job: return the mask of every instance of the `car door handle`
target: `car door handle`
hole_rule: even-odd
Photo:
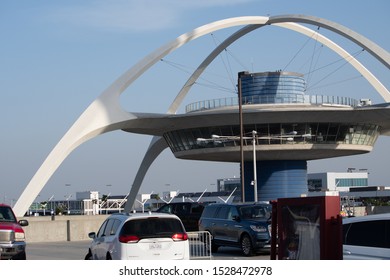
[[[352,254],[351,251],[347,250],[343,250],[343,254],[350,255]]]
[[[238,228],[242,228],[242,226],[240,225],[235,225],[234,227]]]

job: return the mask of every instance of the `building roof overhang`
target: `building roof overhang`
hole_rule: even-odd
[[[356,107],[341,106],[329,104],[314,105],[298,104],[300,105],[287,104],[280,105],[275,104],[259,105],[246,105],[242,106],[244,124],[289,123],[311,123],[315,122],[324,123],[353,123],[378,125],[380,128],[380,134],[390,136],[390,103],[384,103],[370,106]],[[152,135],[157,136],[161,136],[165,133],[178,130],[205,127],[233,125],[239,125],[238,105],[234,107],[225,107],[194,112],[183,114],[164,114],[142,113],[132,113],[136,118],[125,122],[123,130],[127,132]]]

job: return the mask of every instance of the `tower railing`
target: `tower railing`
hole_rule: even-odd
[[[260,104],[300,104],[321,105],[326,104],[343,106],[356,107],[361,104],[358,100],[348,97],[333,96],[321,95],[313,95],[291,94],[279,94],[277,95],[263,95],[243,96],[243,105]],[[231,106],[238,106],[238,97],[226,97],[228,98],[213,99],[200,101],[189,104],[185,107],[187,113],[212,109]]]

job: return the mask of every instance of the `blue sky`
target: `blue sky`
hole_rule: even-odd
[[[26,0],[16,1],[6,0],[0,2],[0,112],[1,116],[0,159],[0,202],[12,203],[20,194],[50,151],[89,104],[119,76],[149,53],[180,35],[206,23],[231,17],[256,15],[260,16],[290,14],[303,14],[321,17],[344,25],[374,41],[386,50],[390,50],[390,38],[388,34],[390,2],[386,0],[369,1],[264,0],[206,0],[188,1],[182,0],[54,1],[44,0],[30,1]],[[309,67],[327,65],[339,59],[335,54],[298,34],[274,26],[256,31],[237,42],[208,68],[199,86],[195,86],[184,103],[207,99],[234,96],[234,80],[238,71],[265,71],[281,69],[306,73]],[[103,193],[124,194],[128,192],[151,137],[115,131],[90,140],[78,148],[68,157],[49,181],[37,200],[43,201],[54,195],[56,199],[85,190],[98,190]],[[205,36],[185,46],[158,63],[124,92],[121,101],[124,108],[134,112],[165,112],[188,76],[209,52],[236,29],[229,29]],[[167,149],[152,165],[140,191],[159,193],[166,190],[194,191],[215,190],[217,178],[239,176],[238,164],[211,163],[177,160]],[[311,93],[367,98],[371,98],[375,103],[383,102],[374,89],[349,66],[340,62],[310,76]],[[309,172],[344,171],[349,167],[370,169],[370,185],[390,185],[387,168],[389,137],[382,137],[377,143],[372,153],[358,156],[308,162]],[[390,80],[387,69],[358,47],[340,37],[322,29],[320,33],[328,36],[352,53],[359,53],[358,59],[389,88]]]

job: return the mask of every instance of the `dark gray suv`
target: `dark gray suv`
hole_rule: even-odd
[[[269,204],[225,204],[219,203],[206,206],[199,221],[199,230],[211,232],[212,238],[212,252],[216,252],[220,246],[228,246],[241,248],[242,252],[245,256],[249,256],[258,251],[265,249],[270,250],[271,234],[271,214],[272,206]]]
[[[173,203],[166,204],[159,208],[156,212],[174,214],[178,216],[181,220],[187,232],[192,231],[199,231],[198,226],[199,220],[202,214],[205,205],[200,203],[194,202],[177,202]]]

